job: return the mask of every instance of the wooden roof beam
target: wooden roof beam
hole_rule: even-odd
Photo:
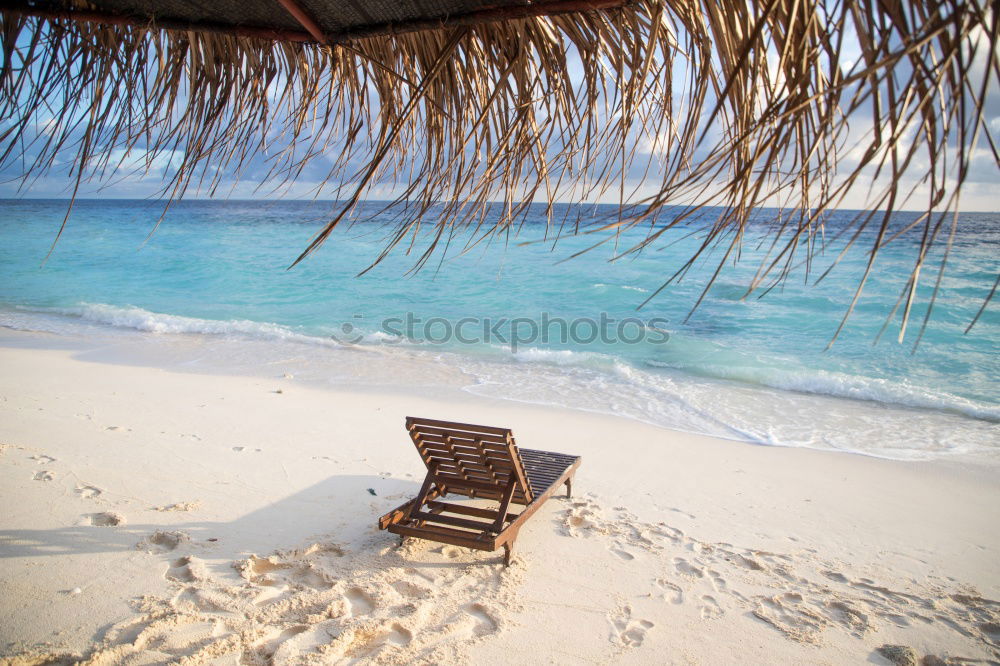
[[[115,26],[130,26],[134,27],[222,34],[275,41],[300,42],[315,42],[314,37],[307,32],[252,26],[242,26],[205,22],[194,23],[175,19],[144,17],[91,10],[81,10],[49,9],[30,6],[26,4],[4,3],[0,12],[36,17],[52,20],[69,20]]]
[[[335,34],[325,35],[319,25],[293,0],[278,0],[307,30],[302,31],[256,26],[185,21],[176,19],[117,14],[96,10],[52,9],[35,6],[23,1],[7,1],[0,4],[0,12],[58,20],[70,20],[103,24],[223,34],[276,41],[330,44],[342,43],[365,38],[518,19],[616,8],[627,5],[632,0],[545,0],[528,5],[501,6],[445,17],[355,27]],[[295,7],[302,13],[302,19],[290,7]]]
[[[314,39],[316,42],[327,45],[328,41],[322,29],[313,19],[305,9],[295,0],[276,0],[280,5],[285,8]]]

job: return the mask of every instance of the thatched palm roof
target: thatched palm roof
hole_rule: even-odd
[[[552,202],[614,197],[640,206],[607,221],[607,229],[652,221],[649,243],[685,218],[657,217],[664,204],[722,207],[706,225],[705,247],[722,246],[720,267],[738,255],[743,230],[755,207],[778,204],[784,211],[773,231],[777,241],[749,290],[768,288],[823,247],[823,211],[838,205],[851,190],[869,189],[868,206],[884,213],[860,215],[848,233],[877,229],[871,257],[890,239],[889,212],[916,203],[928,211],[905,231],[922,239],[903,298],[906,321],[929,246],[951,240],[957,218],[935,212],[956,210],[974,151],[987,150],[996,169],[1000,162],[982,107],[1000,75],[997,5],[971,0],[500,0],[220,0],[206,4],[180,0],[16,0],[2,2],[1,168],[24,160],[24,178],[50,169],[57,155],[76,154],[76,179],[110,179],[123,150],[143,151],[150,161],[169,150],[181,155],[164,192],[178,198],[193,184],[213,193],[223,174],[239,173],[253,154],[267,153],[272,180],[291,181],[317,158],[331,161],[329,176],[346,200],[302,256],[314,250],[377,183],[397,183],[399,226],[386,252],[428,223],[443,242],[458,228],[474,227],[476,237],[509,231],[525,218],[530,201],[545,201],[555,233],[567,222],[555,215]],[[905,174],[918,176],[917,193],[903,188]],[[637,176],[645,186],[641,193],[629,188]]]

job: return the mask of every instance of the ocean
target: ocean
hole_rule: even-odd
[[[682,280],[655,293],[702,241],[703,219],[679,224],[642,252],[610,260],[646,236],[647,228],[628,230],[616,238],[598,234],[554,238],[540,207],[519,230],[484,240],[464,231],[444,240],[419,272],[412,270],[431,240],[428,229],[409,234],[384,261],[360,277],[391,237],[377,203],[361,209],[375,218],[338,230],[317,252],[291,270],[286,270],[321,226],[330,202],[264,201],[187,201],[173,204],[154,233],[164,205],[153,201],[79,200],[61,239],[44,263],[67,207],[66,201],[8,200],[0,203],[0,327],[49,333],[39,344],[72,344],[82,356],[98,360],[155,364],[177,370],[246,373],[341,387],[406,387],[459,389],[476,395],[620,415],[664,427],[767,445],[829,449],[899,459],[925,459],[968,455],[1000,458],[1000,305],[992,302],[970,333],[965,332],[1000,270],[1000,214],[963,213],[937,302],[920,345],[914,350],[944,244],[931,253],[904,342],[897,343],[899,313],[876,345],[875,341],[916,259],[917,235],[901,237],[881,250],[862,297],[843,333],[827,348],[854,294],[874,235],[865,233],[820,284],[812,284],[847,242],[837,233],[854,213],[833,213],[826,228],[829,246],[808,270],[801,262],[784,283],[764,295],[743,296],[767,249],[766,212],[746,232],[738,262],[731,261],[697,309],[690,312],[723,254],[717,251],[691,266]],[[557,211],[585,222],[610,214],[610,207],[576,207]],[[906,225],[914,216],[900,213],[893,226]]]

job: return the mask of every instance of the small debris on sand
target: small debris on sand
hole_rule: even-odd
[[[907,646],[897,645],[884,645],[876,649],[876,651],[896,666],[918,666],[919,662],[919,658],[914,649]]]

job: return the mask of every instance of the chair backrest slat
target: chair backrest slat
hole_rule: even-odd
[[[411,417],[406,418],[406,427],[419,453],[430,473],[460,486],[463,480],[481,489],[484,484],[496,490],[501,495],[513,477],[517,491],[516,496],[528,502],[533,500],[533,493],[510,429]]]

